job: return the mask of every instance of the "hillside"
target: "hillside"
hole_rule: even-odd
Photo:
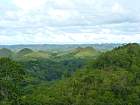
[[[96,50],[92,48],[83,48],[78,50],[78,49],[71,50],[70,52],[68,51],[61,52],[57,52],[51,51],[53,52],[41,51],[33,51],[30,49],[26,49],[26,48],[21,50],[17,53],[17,57],[15,57],[15,60],[21,63],[25,68],[28,74],[29,72],[30,76],[34,78],[33,81],[37,81],[35,80],[42,81],[46,81],[59,80],[59,79],[71,76],[73,73],[79,69],[80,69],[85,66],[87,62],[89,57],[91,57],[91,59],[94,59],[96,55],[95,54]],[[79,57],[74,56],[77,54],[81,54],[81,56]],[[88,57],[88,58],[85,57],[89,56]],[[83,54],[85,55],[82,55]]]
[[[100,52],[95,49],[91,47],[82,48],[78,47],[80,48],[74,49],[74,51],[72,53],[74,57],[80,58],[89,57],[94,57],[100,54]]]
[[[18,51],[16,55],[19,57],[20,57],[33,52],[33,50],[28,48],[23,48],[25,49],[20,49],[22,50]]]
[[[109,51],[105,53],[104,53],[96,60],[95,64],[95,68],[102,68],[100,69],[108,68],[112,69],[116,67],[124,68],[126,69],[130,69],[134,67],[135,69],[140,67],[140,45],[135,43],[131,44],[129,44],[122,46],[119,47],[112,50],[113,51]]]
[[[10,57],[11,59],[13,52],[12,51],[6,48],[2,48],[1,50],[0,48],[0,57]]]
[[[60,60],[63,59],[61,60],[66,59],[79,59],[77,58],[82,59],[90,59],[88,58],[94,59],[101,54],[101,52],[96,50],[97,49],[95,49],[91,47],[80,47],[76,48],[72,50],[59,53],[56,53],[58,54],[54,57]]]
[[[48,53],[45,51],[35,51],[24,55],[23,57],[26,59],[34,57],[36,60],[20,60],[16,63],[19,63],[24,68],[25,74],[24,78],[24,82],[20,83],[22,94],[19,100],[16,100],[16,102],[20,100],[21,105],[139,105],[140,101],[140,45],[135,43],[130,43],[132,44],[127,44],[117,47],[110,51],[102,52],[98,54],[96,50],[90,47],[81,48],[77,48],[69,52],[65,51],[62,53],[58,52]],[[45,54],[49,54],[50,57],[46,58],[48,55],[42,56],[43,52]],[[3,70],[2,73],[6,73]],[[14,70],[13,68],[9,70]],[[40,58],[36,59],[38,57]],[[3,104],[6,105],[8,104]]]
[[[123,46],[116,48],[111,51],[106,52],[99,56],[97,60],[93,63],[91,67],[85,68],[85,67],[82,69],[76,72],[72,77],[62,80],[55,82],[55,84],[48,86],[44,84],[40,85],[35,89],[33,89],[33,93],[24,98],[24,102],[28,103],[28,104],[33,102],[37,103],[41,103],[43,105],[138,105],[140,101],[140,75],[139,77],[140,72],[139,67],[138,60],[140,53],[139,54],[140,48],[139,44],[128,44]],[[31,97],[36,96],[33,98]],[[137,70],[135,69],[138,68]]]
[[[46,59],[50,57],[50,55],[46,52],[41,52],[35,51],[37,52],[30,52],[25,54],[21,56],[17,55],[20,56],[16,59],[22,61],[27,61],[41,59]]]

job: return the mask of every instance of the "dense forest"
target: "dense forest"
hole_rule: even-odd
[[[79,47],[69,50],[59,51],[35,50],[27,48],[22,48],[24,49],[14,51],[9,49],[5,48],[0,49],[0,105],[139,105],[140,101],[140,45],[136,43],[122,45],[111,50],[103,51],[88,46],[84,47]]]

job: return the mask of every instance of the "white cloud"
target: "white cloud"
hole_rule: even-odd
[[[140,20],[138,0],[131,1],[121,0],[113,1],[115,0],[10,0],[14,2],[11,6],[12,8],[13,4],[15,9],[10,9],[9,5],[3,5],[1,1],[0,2],[1,11],[0,20],[0,44],[7,43],[7,44],[28,43],[87,43],[114,42],[127,42],[134,41],[138,42],[140,38],[139,36],[140,30],[140,23],[139,25]]]
[[[125,43],[132,42],[130,43],[135,42],[140,42],[140,34],[132,35],[122,35],[106,34],[101,34],[85,33],[60,33],[56,35],[53,35],[52,32],[49,36],[41,33],[39,33],[35,35],[29,35],[31,36],[27,35],[20,36],[18,35],[14,36],[10,36],[0,35],[0,44],[13,44],[12,42],[14,42],[14,44],[24,44],[24,43],[29,44],[47,44],[45,43],[52,44],[79,44],[90,43],[88,44],[97,43]]]
[[[74,8],[75,7],[75,3],[73,2],[76,0],[51,0],[53,4],[57,7],[62,8]]]
[[[98,33],[103,34],[110,34],[111,33],[111,29],[100,29],[102,30]]]
[[[112,8],[112,12],[115,13],[123,13],[125,11],[124,7],[120,4],[116,2],[116,3],[113,4]]]
[[[58,21],[64,21],[70,18],[71,16],[70,12],[66,10],[54,9],[52,9],[48,11],[48,14],[51,19]]]
[[[40,8],[42,5],[45,5],[43,4],[47,1],[45,0],[13,0],[13,1],[17,7],[21,8],[23,10],[28,12],[28,11]]]

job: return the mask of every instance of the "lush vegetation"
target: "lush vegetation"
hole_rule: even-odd
[[[78,48],[71,51],[65,52],[57,52],[35,51],[37,52],[32,51],[28,53],[24,53],[21,58],[16,56],[19,53],[15,53],[13,57],[13,61],[7,58],[0,58],[0,80],[1,78],[0,84],[1,88],[0,89],[0,102],[4,105],[139,105],[140,101],[140,45],[135,43],[131,44],[123,45],[122,46],[115,48],[111,51],[103,52],[102,53],[90,47],[84,48]]]
[[[20,102],[20,97],[21,99],[22,92],[21,88],[24,77],[24,73],[25,74],[23,69],[19,63],[18,65],[18,63],[11,60],[7,58],[1,58],[0,61],[0,104],[3,105],[18,105]]]

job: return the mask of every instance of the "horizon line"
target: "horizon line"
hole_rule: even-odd
[[[17,46],[20,45],[18,46],[31,45],[92,45],[99,44],[97,45],[106,44],[125,44],[132,43],[136,43],[140,44],[140,42],[129,42],[127,43],[61,43],[63,44],[59,43],[50,43],[38,44],[40,43],[32,44],[0,44],[0,46]]]

